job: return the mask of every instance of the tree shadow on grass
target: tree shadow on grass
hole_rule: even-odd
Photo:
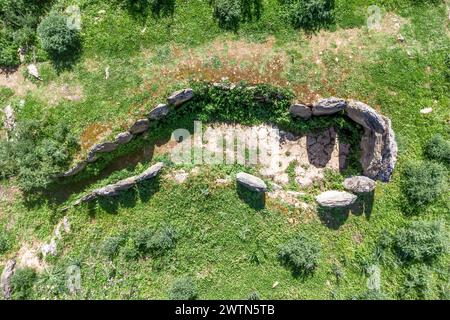
[[[65,71],[71,71],[76,64],[80,61],[83,49],[81,39],[77,39],[76,43],[72,45],[72,48],[61,54],[55,54],[49,53],[49,57],[53,66],[58,74],[60,74]]]
[[[265,208],[266,196],[265,192],[257,192],[249,190],[248,189],[237,182],[237,187],[236,185],[238,195],[240,199],[246,203],[252,208],[259,211]]]
[[[171,17],[173,16],[175,8],[175,0],[126,0],[125,5],[128,12],[134,19],[144,23],[148,17],[150,12],[154,18]]]

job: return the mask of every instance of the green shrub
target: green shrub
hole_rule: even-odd
[[[400,294],[401,294],[402,299],[425,299],[431,291],[431,273],[429,269],[424,265],[419,265],[417,266],[413,266],[406,271],[406,275],[404,284]]]
[[[74,137],[70,132],[66,124],[53,124],[46,120],[26,120],[18,123],[13,133],[12,138],[8,141],[0,140],[0,177],[4,178],[15,175],[18,179],[17,181],[20,188],[26,192],[36,189],[44,188],[54,181],[56,175],[66,170],[69,163],[74,152],[78,146]]]
[[[353,298],[356,300],[389,300],[389,297],[385,294],[382,292],[378,290],[368,290],[363,293]]]
[[[446,140],[442,135],[438,134],[431,138],[425,146],[425,154],[430,160],[434,160],[450,166],[450,141]]]
[[[447,184],[448,174],[446,168],[439,164],[432,162],[427,161],[419,163],[413,162],[408,163],[403,171],[402,180],[402,189],[406,197],[414,207],[422,207],[434,201],[447,190]]]
[[[139,252],[144,256],[148,254],[159,255],[163,254],[174,247],[176,242],[177,237],[176,233],[174,229],[168,226],[164,227],[155,231],[154,230],[144,229],[137,232],[133,235],[133,239]]]
[[[109,258],[110,259],[114,258],[119,252],[120,246],[125,243],[126,239],[123,235],[120,235],[116,236],[108,237],[103,243],[100,250],[101,254]]]
[[[26,299],[31,295],[33,286],[36,279],[36,274],[34,270],[30,268],[25,268],[21,269],[17,269],[11,278],[10,282],[12,290],[12,298],[21,300]]]
[[[8,239],[4,234],[0,234],[0,255],[8,251],[10,247]]]
[[[446,227],[443,223],[437,221],[433,222],[415,221],[410,226],[400,229],[394,236],[393,243],[394,249],[398,257],[404,262],[424,262],[429,261],[438,257],[447,251],[448,241]]]
[[[313,272],[317,266],[321,251],[320,245],[316,239],[304,234],[300,234],[281,246],[279,250],[279,258],[283,264],[291,268],[294,274],[307,274]]]
[[[316,30],[329,25],[334,22],[334,14],[335,0],[280,0],[283,6],[283,9],[287,17],[296,28],[302,28],[306,30]]]
[[[172,300],[194,300],[196,299],[198,295],[196,286],[194,282],[191,278],[185,277],[184,278],[180,278],[175,281],[172,286],[169,293],[169,299]]]
[[[212,0],[213,7],[214,9],[213,14],[218,23],[221,28],[235,31],[239,28],[240,22],[245,21],[251,21],[254,19],[259,19],[261,15],[262,7],[262,0]]]
[[[48,52],[53,59],[58,59],[66,57],[71,53],[76,51],[79,49],[80,43],[79,31],[68,27],[67,22],[67,17],[61,14],[54,12],[52,12],[42,20],[37,29],[37,32],[42,45],[43,49]]]

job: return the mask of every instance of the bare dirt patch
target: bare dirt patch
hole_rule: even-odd
[[[36,85],[24,77],[22,73],[22,68],[15,71],[8,73],[0,73],[0,87],[5,87],[10,89],[14,91],[16,95],[21,96],[25,96],[28,91],[34,91],[37,87]]]
[[[111,129],[111,125],[98,123],[93,123],[86,128],[83,132],[81,136],[81,147],[84,151],[88,150],[97,143],[103,140],[110,135],[112,131]]]

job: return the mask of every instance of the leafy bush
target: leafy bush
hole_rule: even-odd
[[[425,147],[425,155],[431,160],[435,160],[443,163],[449,166],[450,162],[450,141],[444,139],[443,135],[437,134],[433,138],[429,140]]]
[[[147,229],[140,230],[134,234],[133,238],[139,252],[144,256],[148,254],[161,255],[171,249],[175,246],[177,234],[173,228],[166,226],[165,228],[159,229],[155,231]]]
[[[118,235],[120,236],[115,236],[109,237],[104,241],[100,250],[101,254],[109,258],[110,259],[114,258],[118,253],[121,245],[125,243],[126,239],[123,235]]]
[[[313,272],[317,265],[321,252],[321,248],[317,240],[304,234],[300,234],[280,247],[279,252],[279,258],[283,264],[291,268],[295,274],[307,274]]]
[[[422,265],[414,266],[407,270],[406,275],[405,281],[401,293],[402,299],[425,299],[428,295],[431,289],[431,275],[430,271],[426,266]]]
[[[356,300],[387,300],[390,298],[381,291],[377,290],[368,290],[363,293],[353,298]]]
[[[19,64],[19,59],[17,51],[19,47],[26,49],[32,47],[36,41],[36,28],[39,23],[40,18],[48,8],[51,2],[50,0],[0,0],[0,21],[2,21],[2,29],[0,32],[0,66],[7,67],[12,67]]]
[[[25,268],[21,269],[17,269],[11,278],[10,282],[12,290],[12,297],[19,300],[26,299],[31,295],[33,286],[36,279],[36,274],[34,270],[30,268]]]
[[[262,0],[213,0],[214,18],[217,20],[220,27],[225,29],[232,30],[237,30],[241,21],[252,21],[254,18],[259,19],[261,15],[262,7]]]
[[[448,174],[446,168],[439,164],[432,162],[426,161],[420,163],[412,162],[408,163],[403,171],[402,184],[402,188],[405,195],[412,205],[418,207],[422,207],[434,201],[447,190],[447,180]]]
[[[13,133],[12,138],[8,141],[4,140],[0,141],[0,177],[4,178],[11,176],[16,175],[18,179],[18,184],[21,189],[25,191],[29,191],[46,187],[54,180],[55,176],[66,169],[73,153],[77,147],[77,143],[74,137],[70,132],[67,125],[63,124],[52,124],[47,120],[27,120],[18,123]]]
[[[0,255],[4,253],[9,250],[9,243],[8,239],[5,235],[1,234],[0,235]]]
[[[283,6],[283,9],[287,17],[296,28],[302,28],[306,30],[316,30],[329,25],[334,22],[334,14],[335,0],[280,0]]]
[[[67,57],[70,54],[78,50],[80,43],[79,31],[68,27],[67,21],[67,17],[61,14],[54,12],[52,12],[42,20],[37,29],[37,32],[44,50],[48,52],[53,59],[59,59]]]
[[[415,221],[410,226],[400,229],[394,236],[393,243],[396,254],[403,262],[422,262],[429,261],[438,257],[447,251],[448,243],[446,228],[444,224],[440,222],[433,222]]]
[[[169,293],[169,299],[172,300],[194,300],[196,299],[198,295],[196,286],[194,282],[191,278],[185,277],[184,278],[180,278],[175,281],[172,286]]]

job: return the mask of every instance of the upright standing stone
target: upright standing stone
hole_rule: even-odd
[[[239,183],[249,189],[256,192],[266,192],[267,190],[267,186],[264,182],[264,181],[257,177],[246,173],[244,172],[239,172],[236,177],[238,182]]]

